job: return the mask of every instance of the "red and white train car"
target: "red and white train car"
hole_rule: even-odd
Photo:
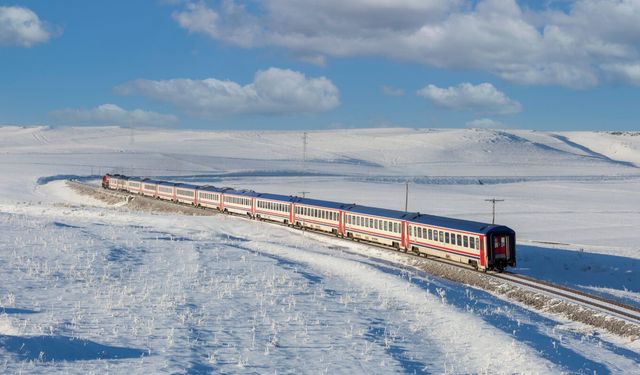
[[[503,269],[508,266],[516,267],[516,240],[514,230],[504,226],[437,216],[305,198],[238,190],[147,180],[116,175],[108,175],[103,178],[103,188],[118,189],[151,196],[152,189],[147,190],[145,184],[155,185],[158,198],[205,207],[265,220],[269,220],[330,233],[338,236],[385,245],[397,249],[446,259],[470,265],[482,270]]]

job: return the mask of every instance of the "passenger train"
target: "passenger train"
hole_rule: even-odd
[[[277,222],[301,229],[310,229],[330,233],[338,237],[384,245],[394,249],[441,258],[470,265],[477,269],[503,271],[507,266],[516,267],[516,240],[514,230],[504,226],[438,216],[307,198],[215,187],[171,182],[112,174],[108,174],[102,177],[102,188],[119,190],[164,200],[246,216],[252,219]]]

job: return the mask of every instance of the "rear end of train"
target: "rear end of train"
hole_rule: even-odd
[[[486,233],[486,253],[488,269],[492,269],[501,272],[507,267],[516,267],[516,240],[515,231],[505,226],[495,226]]]

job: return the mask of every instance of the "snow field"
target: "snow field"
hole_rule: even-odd
[[[0,373],[454,373],[634,373],[640,366],[640,347],[553,316],[537,313],[484,292],[426,275],[405,265],[402,256],[368,247],[227,216],[198,217],[130,212],[74,193],[63,184],[65,177],[117,172],[290,194],[311,190],[310,197],[368,204],[399,209],[404,206],[404,179],[410,179],[410,210],[485,221],[490,219],[486,198],[506,198],[498,208],[498,220],[515,228],[520,242],[518,271],[637,303],[639,296],[637,228],[640,223],[637,157],[637,137],[592,133],[546,133],[522,131],[381,129],[310,132],[307,163],[302,164],[299,132],[204,132],[168,130],[152,131],[111,128],[64,129],[0,127],[0,175],[4,176],[0,197],[0,361]],[[497,351],[503,360],[491,360]]]

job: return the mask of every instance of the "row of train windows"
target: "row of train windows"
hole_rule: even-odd
[[[143,185],[145,190],[154,190],[156,189],[156,185],[145,184]]]
[[[165,187],[159,186],[158,189],[161,192],[171,194],[173,193],[173,188],[169,187]]]
[[[307,207],[296,207],[296,214],[313,217],[327,220],[338,221],[338,216],[339,216],[338,212],[333,211],[329,211],[318,209]]]
[[[400,233],[400,228],[399,223],[390,221],[370,218],[363,217],[359,216],[347,215],[346,222],[347,220],[347,224],[366,227],[374,229],[387,231],[396,233]]]
[[[413,226],[410,230],[414,236],[419,238],[426,239],[443,243],[450,244],[473,249],[476,249],[479,245],[474,237],[435,230]]]
[[[218,201],[219,199],[218,194],[209,193],[203,192],[199,192],[199,196],[202,200],[203,199]]]
[[[133,187],[138,188],[140,187],[140,183],[136,182],[129,182],[129,186]]]
[[[260,208],[279,211],[284,212],[289,212],[289,207],[287,204],[283,204],[274,202],[264,201],[257,201],[257,206]]]
[[[251,205],[251,200],[246,198],[241,198],[229,196],[224,196],[224,201],[227,203],[249,206]]]
[[[195,192],[191,190],[177,189],[176,192],[177,195],[192,197],[196,196],[195,195]]]

